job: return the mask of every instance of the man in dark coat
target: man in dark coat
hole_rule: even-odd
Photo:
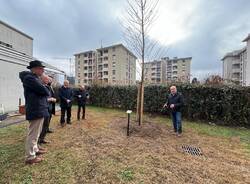
[[[50,94],[47,99],[48,104],[48,108],[49,116],[47,117],[45,117],[42,129],[42,131],[39,138],[39,144],[45,144],[49,143],[49,142],[45,140],[45,137],[49,130],[49,126],[52,115],[52,104],[56,102],[56,99],[52,96],[53,94],[51,87],[49,86],[49,83],[53,82],[52,81],[52,80],[49,76],[45,75],[44,74],[41,78],[42,82],[44,83],[46,87],[49,91]]]
[[[47,130],[47,133],[53,133],[53,131],[49,128],[51,127],[49,127],[52,116],[53,115],[55,115],[55,106],[57,101],[54,90],[53,91],[52,82],[53,78],[54,77],[50,76],[51,80],[48,84],[47,87],[49,90],[51,94],[51,97],[55,99],[49,103],[49,109],[50,119]]]
[[[38,146],[38,139],[41,132],[44,119],[49,116],[48,109],[47,97],[49,96],[49,92],[47,88],[43,85],[39,77],[43,75],[44,71],[44,67],[40,61],[36,60],[30,62],[29,66],[27,68],[32,71],[26,71],[20,72],[19,76],[23,84],[25,101],[26,114],[26,118],[29,122],[29,128],[25,146],[26,158],[25,164],[30,164],[42,162],[42,158],[36,156],[38,155],[46,153],[46,150]]]
[[[76,91],[75,96],[76,97],[78,106],[77,119],[80,120],[80,114],[82,108],[82,119],[85,119],[85,110],[86,102],[89,97],[89,95],[85,88],[86,87],[82,85],[78,86],[80,87],[78,91]]]
[[[63,127],[65,124],[65,112],[67,112],[67,124],[71,124],[71,110],[73,98],[74,96],[73,91],[69,86],[69,81],[65,79],[64,84],[59,90],[60,105],[61,109],[61,117],[60,122]]]
[[[176,86],[171,86],[170,89],[171,93],[168,96],[167,101],[164,106],[165,107],[167,107],[171,109],[172,120],[173,122],[174,132],[178,135],[176,136],[180,136],[182,132],[182,127],[181,114],[181,110],[184,105],[184,102],[183,97],[181,93],[177,92],[177,90]]]

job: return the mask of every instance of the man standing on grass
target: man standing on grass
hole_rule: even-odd
[[[89,95],[85,88],[86,87],[82,85],[78,86],[80,87],[78,91],[76,91],[75,96],[77,100],[78,107],[77,118],[79,122],[80,118],[80,114],[82,108],[82,118],[84,121],[85,117],[85,110],[86,102],[89,97]]]
[[[172,92],[168,95],[167,102],[163,106],[171,109],[172,120],[173,122],[174,132],[178,135],[176,136],[180,136],[182,132],[182,127],[181,114],[181,110],[184,105],[183,97],[181,93],[177,92],[177,90],[176,86],[171,86],[170,88],[170,92]]]
[[[49,96],[49,91],[42,82],[39,77],[43,75],[44,71],[44,67],[40,61],[36,60],[30,62],[27,68],[31,71],[26,71],[20,72],[19,76],[23,84],[24,90],[25,103],[26,113],[26,118],[29,122],[28,134],[27,137],[25,147],[26,159],[25,164],[31,164],[38,163],[42,161],[42,157],[36,157],[47,152],[46,150],[38,146],[38,139],[42,129],[43,123],[45,118],[49,116],[48,109],[47,97]]]
[[[71,113],[72,101],[74,96],[73,95],[73,91],[69,86],[69,81],[65,79],[64,84],[59,90],[60,105],[61,109],[61,117],[60,122],[62,127],[65,126],[65,112],[67,112],[67,124],[71,124]]]
[[[49,116],[44,118],[44,121],[41,134],[40,135],[38,143],[41,144],[46,144],[50,142],[48,141],[45,140],[46,134],[47,134],[49,129],[49,125],[52,115],[52,103],[55,103],[56,101],[56,99],[52,97],[52,93],[51,89],[49,85],[50,82],[52,82],[52,80],[49,76],[45,75],[41,76],[41,79],[43,83],[49,91],[49,96],[47,97],[48,107]]]

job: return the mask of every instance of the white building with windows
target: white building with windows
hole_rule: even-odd
[[[0,22],[0,105],[2,104],[6,112],[10,111],[14,111],[18,109],[20,99],[23,106],[24,102],[23,87],[21,82],[19,78],[19,72],[26,70],[28,65],[30,61],[34,59],[33,56],[33,38],[28,35],[24,33],[1,21]],[[65,73],[50,65],[46,63],[44,63],[46,67],[45,72],[53,76],[56,81],[63,81],[64,79]]]
[[[222,59],[223,63],[223,79],[228,83],[234,82],[242,86],[250,86],[250,35],[249,35],[242,41],[247,43],[248,44],[244,48],[227,53]]]

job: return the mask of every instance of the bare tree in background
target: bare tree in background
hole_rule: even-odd
[[[122,20],[122,25],[124,29],[124,35],[126,43],[128,48],[133,51],[138,58],[141,63],[140,83],[139,85],[137,101],[137,121],[139,121],[139,125],[141,125],[143,116],[144,92],[144,75],[145,77],[144,66],[145,60],[151,61],[153,59],[158,58],[161,54],[165,52],[165,51],[158,42],[158,41],[150,39],[149,35],[150,31],[153,26],[153,24],[157,18],[157,12],[159,0],[127,0],[126,12]]]

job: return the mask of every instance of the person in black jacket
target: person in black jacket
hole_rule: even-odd
[[[65,79],[64,84],[59,90],[60,105],[61,109],[61,118],[60,122],[63,127],[65,124],[65,112],[67,112],[67,124],[71,124],[71,110],[73,98],[74,96],[73,91],[69,86],[69,81]]]
[[[182,127],[181,114],[181,110],[184,105],[183,97],[181,93],[177,92],[177,90],[176,86],[171,86],[170,89],[171,93],[168,95],[167,102],[163,106],[171,109],[172,119],[173,123],[174,131],[177,135],[178,136],[180,136],[182,132]]]
[[[38,143],[41,144],[45,144],[49,143],[49,142],[45,140],[45,137],[49,130],[49,126],[52,115],[52,104],[56,102],[56,99],[51,95],[53,95],[52,92],[53,94],[51,87],[50,88],[49,83],[51,83],[52,79],[48,76],[47,75],[43,75],[41,78],[42,82],[44,83],[46,87],[49,91],[50,95],[47,97],[48,107],[49,116],[47,117],[45,117],[43,125],[41,134],[40,135]]]
[[[49,82],[47,86],[47,87],[49,90],[51,94],[51,97],[55,99],[49,103],[49,109],[50,119],[47,129],[47,133],[53,133],[53,131],[49,128],[51,127],[49,127],[52,116],[53,115],[55,115],[55,106],[57,101],[54,90],[53,91],[52,83],[53,77],[51,76],[49,76],[51,80]]]
[[[86,87],[82,85],[78,86],[80,87],[78,91],[76,91],[75,96],[76,97],[78,106],[77,119],[80,120],[80,114],[82,108],[82,119],[85,119],[85,110],[86,102],[89,97],[89,95],[85,88]]]
[[[30,62],[28,67],[26,67],[32,71],[26,71],[20,72],[19,76],[23,84],[25,101],[26,118],[29,122],[29,127],[25,147],[26,160],[25,163],[28,164],[38,163],[42,161],[42,158],[36,156],[38,155],[46,153],[46,150],[38,146],[38,138],[41,132],[44,119],[49,116],[48,109],[47,97],[49,96],[49,92],[47,88],[43,85],[39,77],[44,73],[44,67],[41,61],[35,60]]]

